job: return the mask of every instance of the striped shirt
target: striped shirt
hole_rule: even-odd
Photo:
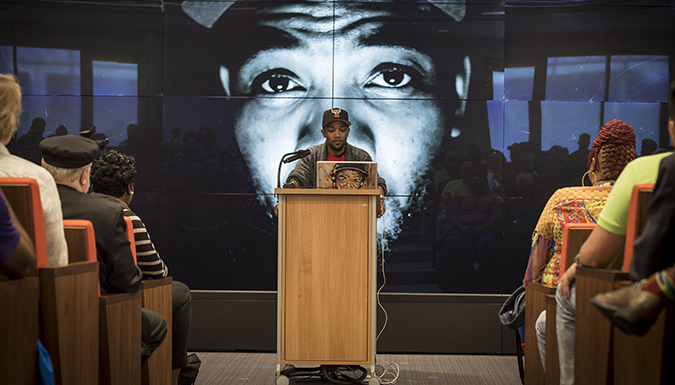
[[[160,279],[168,276],[168,268],[164,263],[157,251],[144,224],[138,215],[131,211],[127,205],[121,200],[115,197],[109,195],[97,193],[90,194],[116,203],[123,207],[123,215],[130,218],[133,224],[134,236],[137,258],[137,264],[143,274],[143,279]]]
[[[143,279],[156,279],[163,278],[168,276],[168,269],[159,255],[154,245],[151,240],[146,228],[140,217],[127,208],[123,210],[124,216],[128,217],[132,220],[137,258],[137,264],[143,273]]]

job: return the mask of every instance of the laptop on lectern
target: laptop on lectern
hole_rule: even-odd
[[[377,189],[377,163],[364,161],[317,161],[317,172],[316,179],[318,188],[339,189]]]

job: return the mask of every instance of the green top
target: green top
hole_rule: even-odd
[[[634,160],[627,165],[621,173],[617,180],[599,217],[598,225],[605,230],[618,235],[626,235],[627,222],[629,207],[633,186],[637,184],[650,183],[655,183],[657,179],[659,167],[662,159],[674,153],[669,152],[640,157]]]

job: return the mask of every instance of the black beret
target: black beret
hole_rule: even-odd
[[[61,136],[55,136],[43,139],[39,144],[39,147],[45,162],[50,165],[61,168],[72,169],[82,167],[91,163],[94,161],[99,150],[99,146],[93,140],[77,135],[65,135]]]

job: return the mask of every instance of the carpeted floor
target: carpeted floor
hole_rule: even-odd
[[[480,385],[521,385],[518,370],[516,356],[440,355],[410,355],[384,354],[377,356],[377,364],[386,367],[388,363],[396,363],[400,369],[399,377],[395,384],[436,385]],[[275,385],[276,353],[197,353],[202,362],[196,385],[236,384],[241,385]],[[305,383],[293,377],[289,384],[300,384]],[[388,370],[383,378],[391,380],[393,377]],[[312,382],[312,384],[331,384],[327,381]]]

